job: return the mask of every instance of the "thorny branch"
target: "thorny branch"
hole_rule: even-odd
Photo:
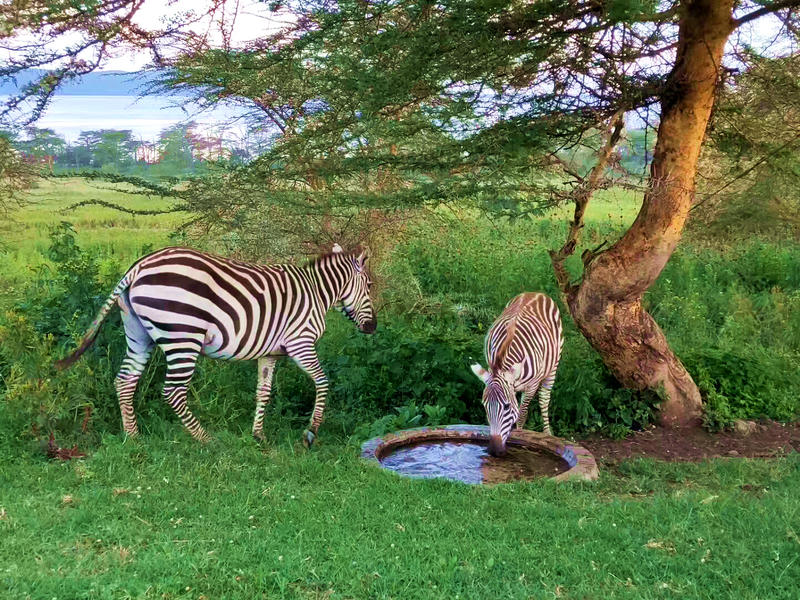
[[[128,208],[114,203],[97,199],[88,199],[70,205],[62,210],[62,212],[69,212],[82,206],[97,205],[133,215],[157,215],[174,213],[179,212],[186,212],[188,208],[181,205],[176,205],[166,209],[152,210],[140,210]]]
[[[610,119],[605,145],[597,152],[597,162],[586,177],[581,177],[573,171],[568,173],[572,176],[577,178],[580,182],[570,193],[575,205],[574,215],[569,227],[567,238],[563,246],[557,251],[550,250],[550,255],[556,277],[560,290],[567,295],[577,286],[570,284],[569,276],[564,263],[567,258],[573,254],[579,242],[584,223],[585,212],[592,195],[603,183],[604,175],[614,149],[621,137],[624,129],[624,111],[620,110]],[[602,245],[594,250],[584,252],[582,258],[585,265],[592,260]]]

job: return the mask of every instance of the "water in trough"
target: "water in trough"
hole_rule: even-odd
[[[381,466],[407,476],[426,478],[442,477],[471,484],[498,483],[555,476],[567,470],[569,466],[566,461],[551,453],[534,449],[511,446],[507,447],[507,455],[503,457],[493,457],[488,454],[487,445],[473,442],[442,441],[425,442],[401,447],[380,459]]]

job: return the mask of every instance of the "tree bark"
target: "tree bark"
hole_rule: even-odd
[[[584,256],[585,270],[581,283],[566,292],[569,310],[580,330],[622,384],[633,389],[663,389],[665,396],[661,408],[661,423],[666,426],[695,425],[702,411],[700,394],[694,381],[669,346],[663,332],[642,306],[642,295],[657,279],[680,239],[693,199],[697,162],[713,103],[724,46],[733,29],[732,0],[691,0],[682,4],[676,61],[661,98],[661,118],[648,187],[639,214],[631,227],[619,241],[603,253]]]

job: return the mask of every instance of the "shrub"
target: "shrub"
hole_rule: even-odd
[[[317,351],[331,383],[325,429],[365,436],[418,424],[435,425],[457,422],[483,423],[482,384],[469,370],[470,359],[483,360],[483,337],[510,298],[523,291],[544,291],[560,303],[545,250],[562,239],[564,225],[547,219],[489,226],[468,217],[463,222],[421,223],[402,240],[379,267],[385,284],[376,335],[365,336],[340,314],[332,312]],[[644,300],[698,384],[706,404],[706,426],[718,430],[736,418],[794,419],[800,414],[800,253],[797,246],[750,242],[726,252],[688,247],[680,248]],[[66,443],[92,444],[102,433],[122,431],[113,378],[124,356],[125,342],[117,310],[111,312],[92,348],[69,371],[55,372],[50,365],[74,347],[126,267],[109,251],[88,251],[77,246],[71,225],[63,223],[52,230],[47,265],[38,270],[15,304],[0,315],[0,445],[10,440],[44,438],[52,431]],[[562,304],[565,344],[551,400],[551,420],[557,435],[602,430],[620,436],[651,423],[657,416],[658,395],[622,389],[575,327]],[[252,364],[201,359],[191,385],[189,401],[193,411],[208,427],[250,431],[257,374]],[[290,360],[282,360],[276,371],[268,425],[304,428],[314,402],[314,385]],[[161,399],[165,360],[158,351],[142,376],[134,403],[144,431],[163,422],[180,429],[179,421]],[[608,225],[587,225],[587,237],[595,241],[614,232]],[[528,427],[542,427],[535,399]]]
[[[65,348],[81,337],[124,268],[109,269],[109,258],[81,250],[75,243],[74,231],[69,223],[62,223],[52,229],[47,254],[52,264],[39,269],[16,305],[0,317],[0,370],[2,374],[4,402],[2,408],[6,422],[14,423],[13,435],[31,438],[47,438],[52,431],[61,437],[86,443],[119,420],[112,366],[120,364],[124,351],[124,336],[114,335],[120,327],[119,314],[112,313],[86,358],[67,371],[58,373],[52,363],[66,352]],[[105,265],[105,277],[100,277],[101,265]]]
[[[355,440],[363,440],[381,436],[389,432],[403,430],[423,426],[434,426],[441,425],[445,414],[445,409],[436,405],[424,405],[421,410],[414,402],[395,408],[395,413],[390,413],[381,417],[370,423],[364,423],[357,427],[353,436]]]
[[[800,387],[800,377],[795,369],[779,356],[771,356],[759,351],[747,354],[733,351],[707,348],[688,355],[684,360],[695,377],[706,404],[705,417],[706,426],[713,430],[720,430],[737,418],[746,419],[769,418],[785,421],[797,418],[800,413],[800,402],[797,397],[797,391]]]
[[[383,414],[400,405],[434,405],[440,407],[436,417],[440,422],[472,418],[480,410],[481,385],[469,369],[469,357],[480,356],[482,338],[471,332],[453,315],[443,311],[438,317],[422,316],[407,318],[386,314],[379,315],[379,329],[375,335],[365,337],[338,315],[330,316],[328,331],[319,344],[321,359],[329,375],[331,396],[337,411],[350,415],[351,426]]]

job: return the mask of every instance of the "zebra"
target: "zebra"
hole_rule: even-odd
[[[303,442],[308,448],[313,444],[323,417],[328,387],[328,381],[318,359],[315,344],[325,330],[325,314],[337,303],[344,313],[364,334],[376,331],[377,321],[370,294],[371,280],[367,267],[368,253],[361,248],[345,253],[337,243],[331,252],[318,257],[302,267],[287,264],[261,265],[243,262],[183,247],[165,248],[143,257],[131,266],[109,296],[75,352],[55,364],[60,369],[70,366],[91,346],[103,322],[115,303],[119,305],[127,341],[127,353],[115,381],[124,430],[131,437],[139,434],[132,401],[136,386],[154,347],[158,345],[166,355],[167,367],[163,395],[193,437],[206,442],[210,437],[186,405],[188,387],[200,355],[227,360],[257,360],[258,374],[255,414],[252,433],[257,440],[264,440],[263,419],[270,397],[274,368],[279,357],[287,355],[314,381],[316,393],[315,402],[308,429],[303,432]]]
[[[554,382],[563,344],[562,329],[558,307],[552,299],[542,293],[523,293],[512,299],[488,331],[485,341],[485,352],[489,367],[488,371],[477,363],[471,365],[472,370],[484,383],[483,402],[490,427],[490,436],[489,452],[495,456],[502,456],[505,452],[506,443],[513,427],[522,428],[527,420],[528,406],[538,389],[540,406],[545,434],[552,435],[548,412],[551,390]],[[516,392],[522,392],[522,405],[518,405]]]

